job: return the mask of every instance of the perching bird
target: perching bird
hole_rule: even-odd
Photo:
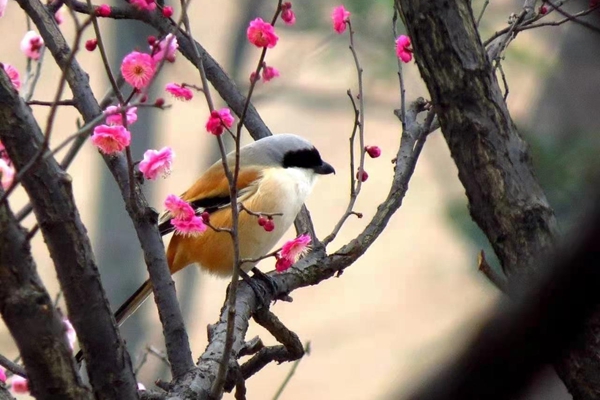
[[[334,167],[322,160],[318,150],[307,140],[292,134],[280,134],[262,139],[240,148],[238,187],[238,202],[253,213],[282,214],[273,217],[274,229],[269,232],[259,225],[256,216],[240,210],[238,228],[241,259],[255,259],[266,255],[290,227],[311,191],[317,176],[335,173]],[[227,276],[233,273],[233,242],[228,232],[217,232],[210,228],[198,236],[186,236],[175,233],[168,246],[167,259],[171,275],[189,265],[196,264],[205,270],[216,275]],[[208,212],[210,216],[210,224],[217,228],[231,228],[232,218],[230,203],[229,185],[220,159],[206,171],[181,197],[192,205],[197,214]],[[116,322],[120,325],[139,307],[152,291],[152,284],[147,280],[115,313]],[[159,227],[162,236],[172,231],[171,217],[168,213],[161,218]],[[230,169],[235,166],[235,155],[232,151],[226,158]],[[255,263],[244,263],[241,268],[246,272],[253,268]]]

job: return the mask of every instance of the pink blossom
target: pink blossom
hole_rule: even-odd
[[[91,139],[93,144],[102,152],[109,155],[123,151],[130,144],[131,138],[131,133],[121,125],[114,125],[110,126],[106,125],[99,125],[94,128],[94,132]]]
[[[290,26],[295,24],[296,20],[295,13],[291,10],[292,6],[290,2],[284,2],[281,7],[281,17],[285,24],[290,25]]]
[[[62,5],[55,13],[54,16],[55,20],[58,25],[62,24],[64,21],[64,9]]]
[[[171,194],[166,199],[164,203],[165,209],[172,215],[174,219],[191,219],[195,214],[194,210],[189,203],[183,200],[179,197]]]
[[[365,182],[368,178],[369,176],[367,172],[363,169],[359,169],[359,170],[356,175],[356,179],[360,180],[361,182]]]
[[[381,154],[381,149],[377,146],[365,146],[365,150],[371,158],[378,158]]]
[[[134,51],[125,56],[121,65],[121,71],[126,82],[137,89],[141,89],[149,84],[155,72],[156,63],[149,54]]]
[[[262,77],[265,82],[268,82],[276,77],[279,77],[280,75],[279,71],[274,67],[264,64],[262,72]]]
[[[260,75],[257,75],[255,71],[253,71],[250,75],[250,81],[251,83],[256,81],[256,82],[260,80]]]
[[[170,6],[164,6],[162,9],[162,13],[165,18],[170,18],[173,14],[173,8]]]
[[[206,124],[207,131],[217,136],[223,133],[224,128],[231,128],[233,124],[234,120],[233,116],[231,115],[231,111],[227,108],[223,108],[218,111],[216,110],[212,111],[210,116]]]
[[[152,57],[154,61],[158,63],[164,58],[168,61],[172,63],[175,61],[175,58],[178,47],[178,42],[176,37],[171,34],[167,34],[162,40],[157,43],[156,40],[152,43],[150,47],[152,52]]]
[[[77,335],[75,330],[73,326],[70,322],[68,318],[64,318],[63,321],[65,328],[66,335],[71,349],[72,351],[77,340]]]
[[[9,164],[5,158],[0,158],[0,183],[5,190],[12,184],[14,178],[15,172],[14,168]]]
[[[44,43],[43,39],[37,32],[33,31],[28,31],[24,36],[20,44],[20,48],[23,53],[28,57],[34,60],[38,60],[40,56]]]
[[[174,155],[174,153],[170,147],[165,147],[160,150],[148,150],[144,153],[144,157],[139,165],[139,169],[146,179],[153,180],[157,178],[159,174],[164,178],[170,174]]]
[[[311,238],[308,234],[303,234],[294,239],[289,241],[284,244],[281,250],[277,255],[276,271],[281,272],[287,270],[301,256],[308,250],[308,246],[311,242]]]
[[[95,50],[98,42],[96,38],[92,39],[90,39],[85,42],[85,46],[86,50],[90,51],[90,52]]]
[[[189,236],[196,236],[204,232],[207,228],[203,221],[201,217],[193,216],[192,218],[186,219],[179,219],[175,218],[171,220],[171,223],[175,229],[175,231],[177,234]]]
[[[29,387],[28,380],[20,376],[16,375],[12,377],[11,382],[11,388],[14,393],[19,394],[25,394],[29,393]]]
[[[9,0],[0,0],[0,17],[4,16],[8,1]]]
[[[97,16],[104,17],[109,17],[111,13],[111,7],[107,4],[103,4],[98,7],[97,7],[95,11]]]
[[[130,4],[134,6],[136,8],[140,10],[152,11],[156,9],[156,4],[154,0],[130,0]]]
[[[255,20],[251,21],[247,30],[247,36],[249,41],[257,47],[263,47],[272,48],[276,45],[279,38],[275,33],[274,28],[271,24],[265,22],[260,18],[256,18]]]
[[[118,105],[114,106],[109,106],[105,109],[104,113],[107,117],[106,118],[106,123],[109,125],[123,125],[122,116],[120,109],[122,105]],[[126,111],[126,120],[128,127],[137,121],[137,107],[129,107]]]
[[[5,368],[0,366],[0,381],[5,383],[7,379],[6,372]]]
[[[346,23],[349,22],[350,14],[349,10],[348,12],[342,4],[341,6],[335,7],[333,11],[331,16],[334,30],[339,34],[342,34],[346,29]]]
[[[17,69],[11,65],[9,64],[3,64],[3,68],[6,73],[7,74],[16,90],[19,90],[21,86],[20,75]]]
[[[402,62],[407,63],[412,60],[412,49],[410,49],[411,41],[409,37],[405,35],[401,35],[395,40],[396,46],[396,55]]]
[[[174,83],[170,83],[166,85],[165,90],[171,94],[177,99],[187,101],[191,100],[193,97],[193,92],[188,88],[178,84]]]

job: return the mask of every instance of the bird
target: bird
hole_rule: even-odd
[[[319,151],[307,140],[297,135],[286,133],[266,137],[239,148],[239,173],[237,181],[237,200],[248,212],[240,210],[238,224],[239,254],[241,259],[256,259],[264,256],[271,250],[292,224],[312,189],[318,175],[335,174],[335,169],[321,158]],[[197,215],[208,213],[211,228],[196,236],[174,233],[168,245],[166,255],[170,273],[173,274],[190,265],[196,265],[214,275],[225,277],[232,275],[234,254],[232,238],[228,232],[218,231],[218,228],[232,228],[232,216],[229,186],[222,162],[218,160],[187,190],[180,197],[193,207]],[[151,280],[146,280],[139,288],[114,314],[119,326],[138,309],[152,291]],[[159,230],[163,236],[175,230],[171,223],[172,216],[166,211],[159,220]],[[257,222],[259,214],[273,216],[274,229],[269,232]],[[242,274],[254,269],[256,262],[246,262],[241,265]],[[226,158],[229,168],[233,170],[235,163],[235,151],[228,154]]]

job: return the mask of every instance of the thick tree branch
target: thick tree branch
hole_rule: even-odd
[[[115,325],[110,308],[101,284],[98,271],[87,234],[73,200],[71,181],[52,157],[44,157],[21,179],[32,203],[37,220],[52,258],[65,296],[69,317],[77,332],[90,366],[90,379],[98,399],[111,399],[118,395],[124,399],[137,398],[137,385],[132,372],[129,358]],[[29,108],[18,95],[3,72],[0,76],[0,138],[17,170],[23,168],[37,154],[43,143],[43,135]]]
[[[491,64],[478,36],[469,2],[465,0],[447,3],[441,0],[422,2],[414,0],[399,0],[402,6],[403,16],[413,43],[416,60],[432,98],[432,103],[439,118],[443,133],[459,171],[459,177],[466,191],[472,217],[488,238],[500,260],[505,274],[512,280],[527,282],[536,272],[537,260],[552,251],[557,234],[556,220],[545,196],[533,173],[527,144],[521,138],[509,114]],[[558,373],[576,399],[593,399],[600,397],[600,383],[597,378],[600,370],[600,344],[596,339],[600,334],[600,312],[588,320],[585,332],[566,357],[555,365]]]
[[[553,212],[533,173],[527,144],[521,138],[510,116],[494,73],[478,35],[469,3],[465,1],[453,2],[449,5],[441,1],[420,2],[412,0],[400,0],[405,21],[413,43],[417,65],[432,97],[432,104],[438,116],[443,133],[459,171],[459,177],[466,191],[472,217],[488,237],[507,275],[533,273],[536,258],[552,248],[557,230]]]
[[[61,317],[55,308],[50,297],[38,276],[25,230],[19,225],[6,200],[0,206],[0,283],[0,313],[17,345],[28,373],[28,378],[32,395],[39,399],[54,399],[58,398],[78,400],[93,399],[91,392],[80,382],[72,355],[72,351],[66,339],[66,329]]]
[[[193,367],[187,334],[177,300],[173,281],[168,270],[163,242],[158,230],[156,212],[149,207],[145,198],[136,182],[130,182],[127,162],[124,156],[103,156],[105,161],[118,184],[128,212],[140,241],[152,283],[160,318],[163,325],[163,332],[173,375],[178,376]],[[38,0],[18,0],[20,5],[36,25],[48,48],[61,70],[68,70],[66,77],[79,111],[85,122],[91,121],[102,112],[90,88],[88,77],[76,60],[67,65],[66,54],[69,54],[69,47],[55,22],[53,17]],[[134,187],[134,193],[130,193],[130,187]]]

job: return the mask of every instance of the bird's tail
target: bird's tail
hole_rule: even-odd
[[[150,294],[152,291],[152,285],[150,281],[146,280],[119,308],[115,313],[115,318],[119,327],[128,318],[140,307]]]

